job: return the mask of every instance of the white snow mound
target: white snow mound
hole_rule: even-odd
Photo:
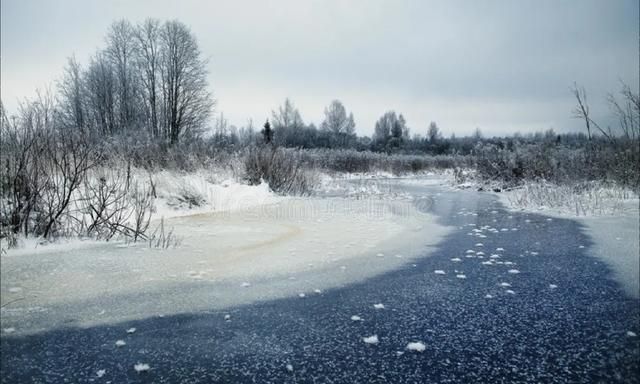
[[[367,344],[374,344],[374,345],[379,343],[379,340],[377,335],[371,335],[373,336],[365,337],[364,336],[363,341]]]
[[[422,352],[426,349],[426,345],[421,342],[411,342],[407,344],[406,349],[411,351]]]

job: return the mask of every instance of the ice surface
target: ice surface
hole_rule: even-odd
[[[2,259],[0,286],[0,305],[5,305],[19,294],[10,292],[11,288],[20,287],[26,292],[37,292],[10,306],[21,308],[34,307],[47,308],[48,314],[31,317],[27,327],[15,325],[23,322],[24,312],[3,312],[3,327],[17,327],[16,333],[29,333],[64,326],[71,308],[78,326],[87,326],[154,317],[161,313],[167,316],[204,310],[219,310],[263,300],[297,296],[303,290],[328,289],[354,283],[414,263],[417,257],[424,257],[451,230],[435,222],[435,217],[417,211],[411,202],[363,201],[344,199],[289,198],[275,203],[233,211],[206,213],[165,219],[165,227],[174,227],[176,235],[182,237],[182,245],[174,249],[150,249],[145,242],[119,249],[114,243],[97,243],[75,248],[51,248],[50,252],[9,251]],[[370,260],[377,253],[403,256]],[[335,255],[328,257],[326,251],[333,251]],[[294,275],[297,280],[287,280]]]

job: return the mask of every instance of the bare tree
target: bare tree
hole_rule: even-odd
[[[305,125],[298,110],[294,105],[288,97],[282,106],[278,107],[278,111],[272,111],[272,121],[274,129],[283,128],[296,128]]]
[[[159,21],[154,19],[149,19],[135,29],[135,35],[138,47],[137,51],[138,53],[137,59],[141,79],[142,89],[146,102],[146,112],[149,131],[154,137],[160,136],[159,123],[159,109],[160,105],[159,85],[161,65],[159,48],[160,41],[161,25]]]
[[[85,82],[87,102],[87,111],[91,118],[93,124],[98,132],[104,135],[115,134],[116,130],[115,101],[115,81],[111,64],[106,58],[104,54],[99,52],[91,60],[87,71],[85,75]]]
[[[48,239],[58,227],[59,221],[67,212],[73,196],[84,180],[87,171],[96,165],[101,160],[97,152],[87,143],[86,138],[82,133],[61,129],[48,131],[44,154],[47,160],[43,161],[44,173],[46,177],[46,184],[43,189],[44,201],[42,236]]]
[[[614,137],[611,131],[610,127],[605,131],[591,118],[589,106],[587,100],[587,95],[584,87],[579,86],[575,82],[571,90],[572,93],[576,99],[577,104],[573,111],[573,117],[575,118],[584,119],[586,128],[588,140],[592,141],[592,126],[596,128],[599,132],[609,140],[614,142]]]
[[[623,83],[620,93],[623,99],[620,102],[613,94],[609,94],[607,98],[611,109],[616,117],[618,118],[620,129],[623,135],[628,139],[634,140],[640,138],[640,95],[634,93],[628,85]]]
[[[278,111],[272,111],[272,127],[274,135],[274,141],[279,145],[285,146],[297,142],[296,138],[301,134],[305,125],[298,110],[291,101],[291,100],[287,98],[282,106],[278,107]]]
[[[162,69],[161,74],[163,99],[163,126],[170,143],[177,143],[182,136],[189,135],[196,135],[202,130],[210,116],[214,103],[211,95],[208,90],[206,62],[200,58],[200,51],[194,37],[187,26],[177,21],[171,21],[164,24],[161,31],[161,55]]]
[[[331,135],[333,143],[342,146],[347,146],[349,142],[355,139],[355,123],[352,112],[348,116],[344,105],[338,100],[333,100],[329,106],[325,108],[325,118],[321,125],[321,129],[327,132]]]
[[[85,100],[84,89],[81,66],[74,57],[69,58],[65,68],[63,77],[58,84],[59,98],[58,103],[61,110],[61,115],[64,125],[84,131],[86,123],[85,114]]]
[[[137,90],[133,73],[134,71],[135,58],[137,54],[133,26],[127,20],[122,20],[112,24],[110,31],[107,37],[108,46],[106,52],[113,66],[117,81],[118,111],[118,127],[119,131],[131,129],[135,121],[136,109],[136,96]]]

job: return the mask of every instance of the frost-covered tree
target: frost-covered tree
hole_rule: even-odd
[[[208,88],[206,61],[201,58],[201,54],[196,39],[186,25],[178,21],[169,21],[164,24],[160,33],[161,71],[161,80],[163,99],[163,130],[170,143],[177,143],[182,136],[195,136],[203,130],[211,114],[214,103]]]
[[[436,123],[432,121],[429,125],[427,132],[427,138],[430,144],[434,144],[441,139],[441,135],[440,130]]]
[[[278,111],[272,111],[272,119],[274,134],[274,140],[276,144],[283,146],[296,146],[296,145],[305,126],[298,110],[291,101],[287,98],[282,106],[278,107]]]
[[[112,65],[102,52],[98,52],[90,61],[89,65],[84,77],[86,96],[87,114],[93,128],[99,133],[105,135],[112,135],[117,133],[117,125],[115,108],[116,90],[116,82]]]
[[[126,131],[134,129],[138,122],[137,120],[139,107],[137,107],[139,91],[136,77],[134,75],[136,71],[135,65],[137,54],[137,49],[134,37],[134,27],[126,19],[113,23],[107,37],[107,47],[105,52],[111,63],[115,75],[117,91],[117,98],[116,103],[119,131]]]
[[[151,19],[147,19],[143,24],[136,27],[134,35],[137,46],[137,51],[136,64],[140,80],[142,96],[144,100],[145,116],[146,124],[149,132],[152,136],[156,137],[160,136],[160,110],[161,106],[160,81],[161,62],[160,41],[161,24],[159,20]]]
[[[356,137],[355,132],[355,123],[352,112],[348,116],[344,105],[339,100],[335,100],[324,110],[325,118],[321,125],[321,129],[330,135],[330,144],[333,146],[345,147],[353,143]]]
[[[86,113],[85,96],[82,69],[75,57],[70,57],[64,70],[63,78],[58,83],[58,103],[63,124],[68,128],[75,128],[84,131],[86,127]]]
[[[395,111],[386,112],[376,123],[374,134],[374,142],[377,148],[388,150],[400,147],[403,143],[409,139],[409,130],[406,125],[406,121],[402,114],[397,115]]]

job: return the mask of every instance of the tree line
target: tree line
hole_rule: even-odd
[[[106,38],[106,47],[96,52],[84,67],[73,57],[69,59],[62,77],[57,85],[57,100],[60,123],[68,129],[75,129],[88,133],[110,136],[114,135],[142,133],[176,144],[182,137],[195,137],[207,128],[214,103],[212,96],[208,90],[206,62],[202,57],[195,37],[186,25],[178,21],[162,21],[149,19],[136,26],[125,20],[112,23]]]

